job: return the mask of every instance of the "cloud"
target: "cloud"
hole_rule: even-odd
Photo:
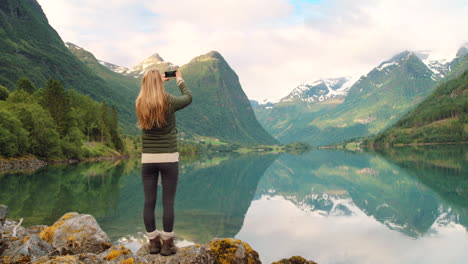
[[[408,1],[398,0],[364,0],[360,1],[344,0],[314,1],[260,0],[256,1],[240,0],[200,0],[196,1],[180,0],[171,2],[159,0],[122,0],[107,2],[89,0],[75,1],[51,0],[39,0],[51,24],[59,33],[63,39],[84,47],[95,54],[100,59],[124,66],[131,67],[150,55],[157,52],[166,60],[182,66],[194,57],[215,50],[219,51],[237,73],[246,94],[252,99],[275,98],[284,96],[302,81],[320,78],[365,74],[378,63],[403,50],[432,50],[452,57],[460,45],[468,39],[468,3],[456,0],[449,1],[421,0]]]

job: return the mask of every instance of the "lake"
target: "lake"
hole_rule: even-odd
[[[466,145],[435,145],[431,146],[393,148],[375,152],[360,151],[356,152],[328,149],[312,150],[304,154],[224,155],[198,158],[180,161],[180,173],[175,205],[175,229],[179,246],[208,242],[215,237],[233,237],[246,241],[258,252],[263,263],[267,263],[298,254],[319,263],[468,263],[468,155]],[[0,203],[9,205],[9,217],[17,220],[22,217],[24,226],[43,224],[51,225],[66,212],[91,213],[114,244],[124,244],[135,252],[145,242],[143,218],[143,190],[140,171],[140,159],[134,158],[126,160],[47,166],[36,171],[0,175]],[[158,189],[156,220],[157,229],[161,229],[161,189]]]

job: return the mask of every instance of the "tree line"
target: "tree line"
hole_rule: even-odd
[[[101,152],[97,151],[94,143],[99,142],[101,148],[115,149],[121,153],[127,151],[117,117],[118,113],[114,105],[109,106],[104,102],[96,102],[88,96],[79,93],[73,89],[65,90],[62,82],[54,79],[49,79],[44,87],[39,89],[26,77],[22,77],[16,83],[15,89],[11,92],[5,87],[0,85],[0,155],[4,157],[17,157],[32,154],[38,157],[48,159],[73,158],[79,158],[98,156]]]

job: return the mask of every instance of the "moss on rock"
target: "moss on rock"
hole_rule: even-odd
[[[300,256],[294,256],[287,259],[286,258],[279,261],[274,262],[271,264],[317,264],[317,263],[313,261],[307,260],[304,258]]]
[[[74,212],[69,212],[71,213],[67,213],[64,215],[51,226],[46,228],[40,232],[39,236],[44,240],[50,243],[52,243],[53,238],[55,230],[66,222],[64,221],[74,216],[78,215],[78,213]]]
[[[223,264],[238,263],[255,264],[260,262],[258,253],[249,246],[248,243],[242,241],[239,239],[225,238],[223,239],[218,239],[212,240],[209,244],[209,252],[213,257],[215,259],[215,263]]]
[[[117,247],[119,246],[113,246],[114,248],[104,257],[103,258],[107,260],[113,260],[117,258],[121,255],[125,255],[132,254],[132,252],[128,249],[123,246]]]

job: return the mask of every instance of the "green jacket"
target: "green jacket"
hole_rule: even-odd
[[[156,125],[152,128],[148,130],[146,129],[142,129],[142,153],[169,153],[178,152],[176,120],[175,112],[189,105],[192,101],[192,95],[190,90],[183,79],[179,78],[177,82],[182,94],[181,96],[177,96],[167,93],[169,107],[166,116],[167,124],[159,129]]]

